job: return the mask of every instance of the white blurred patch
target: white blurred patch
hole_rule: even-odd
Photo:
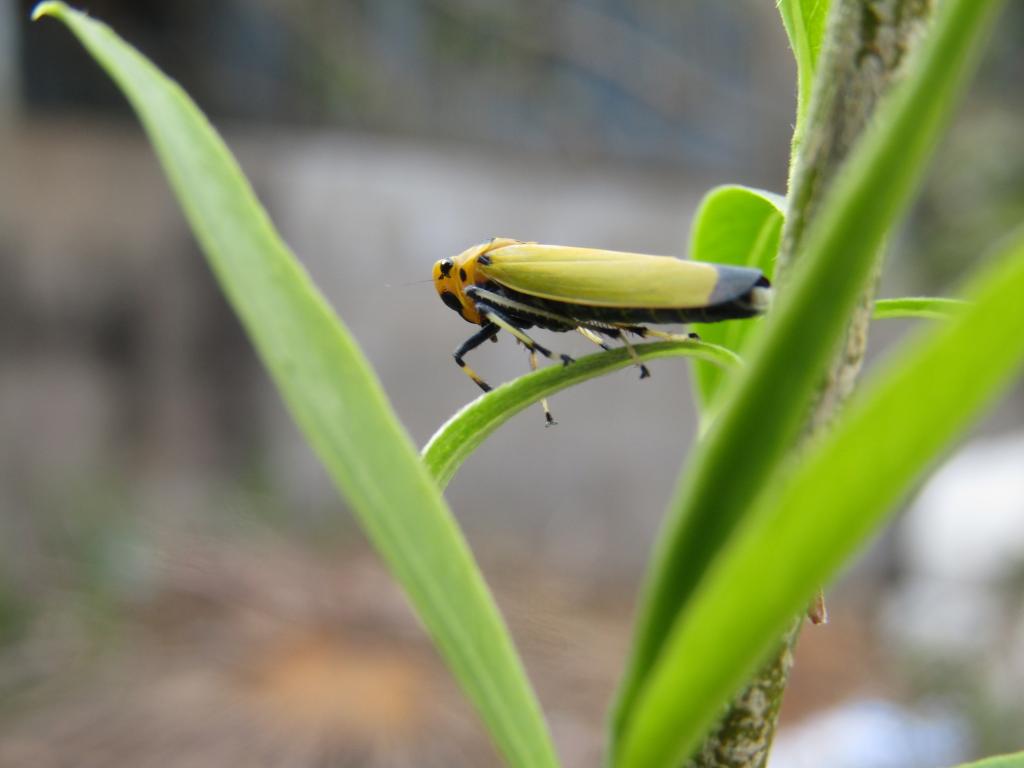
[[[912,571],[923,576],[956,581],[990,582],[1006,578],[1024,565],[1024,434],[1017,433],[974,443],[958,454],[929,481],[910,510],[905,521],[907,564]]]
[[[886,634],[913,650],[950,658],[1002,658],[1014,615],[1018,614],[1013,593],[1014,576],[1024,572],[1024,433],[977,441],[954,458],[929,481],[904,518],[901,545],[906,572],[901,584],[887,599],[882,616]]]
[[[872,700],[854,700],[818,716],[805,720],[795,727],[782,729],[777,738],[767,768],[937,768],[963,761],[968,757],[968,732],[965,724],[945,713],[918,713],[887,702]]]

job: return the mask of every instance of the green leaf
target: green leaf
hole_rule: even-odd
[[[670,635],[636,702],[620,754],[622,767],[678,766],[731,697],[778,642],[782,632],[807,604],[818,586],[827,582],[872,534],[936,462],[1024,368],[1024,301],[1024,234],[988,268],[970,293],[973,302],[948,322],[928,326],[893,352],[886,366],[853,397],[832,431],[809,446],[760,498],[670,630]]]
[[[509,382],[481,396],[457,413],[438,430],[423,449],[423,461],[441,488],[445,487],[468,456],[492,433],[514,415],[545,397],[592,378],[632,365],[633,361],[624,347],[583,357],[566,366],[552,365]],[[731,351],[701,341],[685,340],[674,342],[662,342],[633,345],[638,357],[644,361],[671,356],[687,356],[725,367],[739,366],[740,360]]]
[[[955,768],[1024,768],[1024,752],[992,757],[974,762],[961,764]]]
[[[794,132],[794,144],[802,133],[802,127],[805,121],[818,59],[824,39],[829,7],[829,0],[780,0],[778,4],[779,11],[793,51],[797,66],[798,99],[796,128]]]
[[[824,38],[827,19],[830,4],[828,0],[780,0],[778,7],[798,65],[808,68],[812,75],[818,59]]]
[[[931,297],[906,297],[902,298],[880,299],[874,303],[873,319],[910,318],[939,319],[947,318],[955,314],[963,307],[963,302],[955,299]]]
[[[675,621],[723,545],[792,448],[806,422],[811,403],[874,264],[887,231],[907,205],[974,58],[1001,0],[950,0],[940,6],[934,28],[909,66],[906,78],[882,105],[824,202],[808,232],[800,258],[751,347],[748,363],[741,375],[731,377],[723,394],[722,409],[683,472],[653,559],[638,618],[633,651],[613,718],[617,740],[629,726],[630,713]],[[694,663],[718,668],[718,659],[713,655]]]
[[[48,15],[62,20],[120,87],[138,113],[191,226],[223,288],[296,421],[410,599],[448,664],[482,715],[495,741],[511,765],[528,767],[558,764],[536,701],[506,629],[467,546],[432,477],[425,470],[363,354],[282,241],[226,146],[181,88],[104,25],[53,1],[37,6],[32,18]]]
[[[713,189],[705,195],[696,213],[690,241],[689,256],[694,260],[758,268],[770,278],[778,249],[785,209],[785,198],[773,193],[737,185],[725,185]],[[742,355],[748,340],[760,320],[748,320],[699,325],[696,329],[703,340],[726,347]],[[721,367],[695,361],[692,367],[695,382],[695,392],[702,417],[712,407],[727,374]]]

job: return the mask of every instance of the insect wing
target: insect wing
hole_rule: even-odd
[[[712,264],[686,261],[670,257],[573,247],[554,246],[530,243],[518,243],[489,251],[479,267],[485,276],[518,292],[556,301],[606,307],[687,308],[703,307],[712,302],[721,269]],[[757,278],[755,274],[750,281],[751,286]]]

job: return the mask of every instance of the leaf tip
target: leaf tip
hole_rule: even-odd
[[[32,21],[36,21],[45,16],[61,17],[68,9],[65,3],[54,0],[48,0],[37,4],[33,9],[30,17]]]

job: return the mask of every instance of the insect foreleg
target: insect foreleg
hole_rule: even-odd
[[[535,341],[498,310],[489,304],[477,301],[477,310],[491,323],[507,331],[522,343],[532,352],[538,352],[549,359],[553,356],[550,350]],[[574,361],[569,355],[559,354],[563,364],[567,365]]]
[[[454,352],[453,357],[458,366],[485,392],[490,391],[491,387],[471,368],[463,361],[465,355],[488,340],[493,340],[501,328],[493,323],[486,323],[481,330],[473,335]]]

